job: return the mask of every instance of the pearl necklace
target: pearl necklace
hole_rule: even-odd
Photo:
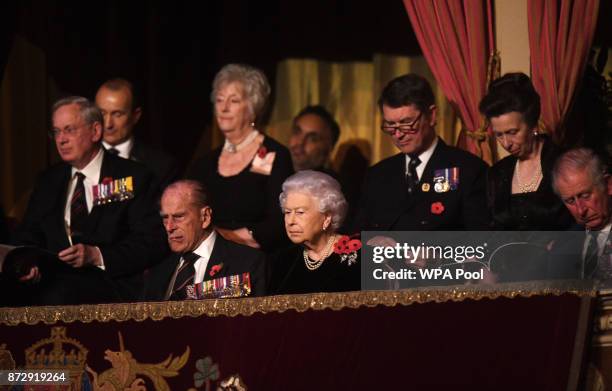
[[[330,236],[319,260],[311,260],[308,254],[308,249],[303,249],[303,255],[306,267],[311,271],[315,270],[321,266],[324,261],[331,253],[336,236],[335,234]]]
[[[236,144],[232,144],[228,139],[226,139],[224,144],[223,149],[231,153],[235,153],[243,149],[251,143],[259,134],[259,132],[255,129],[253,129],[247,136],[245,139],[240,142]]]
[[[523,193],[533,192],[536,191],[541,177],[542,175],[541,164],[538,164],[533,176],[527,183],[523,183],[520,177],[519,160],[517,159],[515,170],[517,183],[519,190]]]

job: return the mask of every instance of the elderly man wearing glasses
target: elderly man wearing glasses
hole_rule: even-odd
[[[55,263],[39,262],[35,265],[24,265],[20,271],[22,284],[17,286],[10,297],[0,297],[0,304],[11,299],[17,304],[33,304],[56,305],[94,303],[117,301],[131,301],[139,298],[142,292],[144,270],[163,259],[168,250],[161,220],[155,207],[153,175],[144,165],[108,153],[102,147],[103,115],[93,103],[82,97],[69,97],[56,102],[52,110],[52,129],[50,133],[62,161],[41,174],[34,188],[22,223],[14,236],[14,244],[38,246],[56,255],[58,259]]]
[[[482,160],[462,150],[446,145],[435,133],[437,111],[431,86],[423,77],[413,74],[407,74],[391,81],[384,89],[378,102],[383,118],[381,130],[390,137],[400,153],[384,160],[370,168],[365,178],[357,223],[360,230],[403,230],[407,231],[426,230],[479,230],[488,228],[489,215],[486,209],[485,180],[487,166]]]

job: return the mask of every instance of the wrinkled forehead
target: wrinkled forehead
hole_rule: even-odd
[[[563,197],[571,197],[590,191],[595,191],[600,190],[594,183],[592,178],[586,170],[582,171],[570,169],[563,172],[559,175],[556,183],[559,194]]]
[[[68,125],[73,125],[81,122],[82,118],[80,108],[77,104],[73,103],[71,104],[63,105],[56,109],[52,116],[53,127],[62,127]]]

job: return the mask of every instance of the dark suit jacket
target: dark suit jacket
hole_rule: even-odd
[[[179,174],[176,160],[172,156],[161,150],[151,147],[135,137],[129,159],[140,162],[152,171],[155,176],[155,181],[154,185],[158,190],[159,195],[167,185],[178,179]]]
[[[489,223],[489,216],[486,206],[485,179],[487,166],[482,160],[467,152],[447,145],[439,138],[438,144],[424,170],[416,192],[412,195],[408,195],[405,174],[405,155],[401,153],[380,162],[369,169],[364,182],[356,228],[363,230],[383,231],[388,230],[404,230],[408,231],[425,230],[486,230]],[[459,184],[457,189],[441,193],[435,193],[433,179],[435,170],[459,167]],[[445,209],[441,214],[432,213],[432,203],[440,202]],[[423,191],[422,185],[426,183],[430,185],[428,191]]]
[[[158,262],[168,253],[167,242],[161,221],[155,205],[152,186],[153,176],[147,168],[138,163],[105,153],[100,174],[100,181],[106,178],[118,179],[133,176],[134,198],[124,201],[94,206],[88,216],[81,243],[99,246],[105,265],[105,272],[95,267],[87,267],[67,270],[77,277],[87,275],[102,283],[110,282],[111,286],[116,289],[120,300],[136,300],[142,293],[142,274],[145,269]],[[58,252],[70,246],[64,224],[64,215],[68,186],[71,175],[71,165],[61,163],[52,167],[39,176],[29,202],[23,222],[17,231],[13,241],[18,244],[34,245]],[[90,292],[67,292],[69,301],[79,301],[81,297],[85,297]],[[86,301],[97,301],[94,297]]]
[[[258,250],[226,240],[219,234],[217,234],[213,250],[204,275],[204,281],[249,272],[252,286],[252,296],[261,296],[265,295],[267,272],[267,261],[264,253]],[[172,254],[161,263],[149,270],[146,277],[145,300],[150,301],[160,301],[164,299],[172,278],[181,258],[181,254]],[[210,276],[211,266],[223,263],[221,270],[215,276]]]

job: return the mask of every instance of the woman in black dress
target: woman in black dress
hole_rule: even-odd
[[[317,171],[305,170],[293,175],[284,182],[280,199],[281,207],[284,213],[285,227],[288,236],[295,246],[278,254],[273,264],[273,273],[270,291],[274,294],[351,291],[360,289],[360,274],[359,253],[362,244],[359,239],[340,235],[336,233],[346,214],[348,205],[337,181],[328,175]]]
[[[225,138],[224,145],[214,150],[196,163],[189,176],[203,183],[211,195],[211,205],[214,212],[213,221],[217,230],[225,239],[269,251],[287,242],[278,205],[278,199],[283,181],[293,172],[291,158],[287,148],[257,130],[256,125],[264,111],[270,92],[270,87],[264,74],[258,69],[246,65],[230,64],[222,68],[215,77],[211,96],[218,125]]]
[[[503,230],[565,230],[572,224],[572,219],[564,205],[554,192],[551,185],[551,172],[555,161],[560,152],[550,139],[538,131],[538,122],[540,115],[540,98],[527,75],[521,73],[510,73],[492,82],[487,94],[480,103],[479,109],[489,122],[497,140],[510,155],[501,160],[490,168],[487,181],[488,205],[493,217],[492,228]]]

